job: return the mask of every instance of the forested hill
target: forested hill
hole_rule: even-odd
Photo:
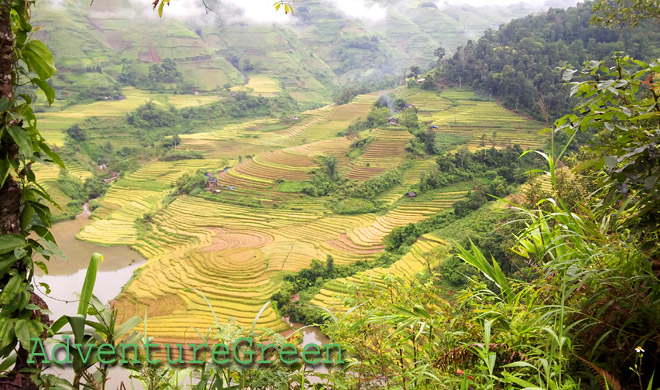
[[[660,25],[648,22],[633,29],[627,28],[609,29],[589,24],[593,12],[591,2],[567,9],[553,9],[541,14],[520,18],[500,27],[497,31],[489,30],[476,42],[469,41],[465,46],[458,48],[454,55],[440,64],[440,74],[445,78],[474,88],[501,100],[505,106],[543,120],[544,116],[539,104],[544,104],[551,122],[570,111],[575,104],[568,96],[568,87],[562,84],[561,74],[556,67],[567,67],[578,69],[588,60],[609,58],[618,50],[639,59],[646,60],[659,57]]]

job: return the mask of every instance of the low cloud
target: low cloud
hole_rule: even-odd
[[[287,15],[282,11],[276,11],[273,6],[274,0],[204,0],[210,10],[208,12],[202,0],[171,0],[169,6],[165,5],[163,14],[164,18],[179,20],[193,24],[204,24],[219,18],[231,22],[275,23],[280,24],[292,22],[292,15]],[[158,18],[158,14],[150,5],[151,1],[139,0],[131,0],[132,8],[147,17]]]
[[[450,5],[457,6],[466,5],[475,7],[490,6],[507,6],[517,4],[524,4],[541,9],[546,9],[552,7],[563,7],[575,6],[578,2],[578,0],[548,0],[544,1],[534,0],[499,0],[495,1],[491,0],[441,0],[437,3],[439,7]]]
[[[347,16],[351,18],[372,21],[377,21],[385,19],[387,15],[387,9],[377,4],[372,4],[368,6],[364,0],[325,0],[327,1]]]

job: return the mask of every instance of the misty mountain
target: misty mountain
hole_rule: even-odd
[[[211,90],[246,84],[251,75],[266,75],[276,80],[282,89],[304,104],[315,105],[327,102],[336,87],[352,81],[379,78],[384,75],[401,75],[404,69],[413,64],[428,70],[434,60],[433,51],[442,45],[449,53],[469,40],[476,40],[488,29],[537,10],[533,3],[483,8],[469,5],[413,1],[407,2],[383,0],[373,2],[338,0],[302,0],[296,3],[295,16],[275,12],[270,5],[255,1],[213,0],[205,2],[212,11],[206,13],[201,0],[175,0],[160,19],[147,2],[127,0],[117,2],[97,1],[92,5],[71,0],[65,0],[52,4],[39,4],[34,19],[45,27],[37,35],[53,49],[59,70],[54,82],[62,97],[80,94],[97,98],[117,93],[120,81],[149,73],[152,65],[172,58],[182,77],[171,89],[184,91]]]

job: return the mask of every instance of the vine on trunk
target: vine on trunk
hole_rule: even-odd
[[[0,246],[0,389],[37,389],[34,378],[39,369],[38,365],[27,363],[28,352],[31,348],[31,338],[45,338],[48,323],[47,306],[35,293],[34,276],[35,266],[47,270],[45,263],[35,260],[35,255],[40,254],[47,260],[55,253],[60,253],[50,230],[52,220],[47,201],[53,202],[43,187],[38,184],[31,166],[36,162],[55,163],[64,168],[62,160],[46,144],[37,127],[37,120],[32,108],[36,96],[42,93],[50,104],[56,96],[48,80],[56,72],[51,51],[41,42],[31,37],[35,30],[30,23],[33,1],[15,0],[1,0],[0,7]]]

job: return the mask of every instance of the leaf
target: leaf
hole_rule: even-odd
[[[38,267],[46,274],[50,273],[49,272],[46,264],[42,261],[36,261],[35,264]]]
[[[262,307],[254,319],[252,324],[251,331],[252,333],[255,330],[258,320],[270,303],[270,301],[267,301]]]
[[[45,81],[41,79],[37,78],[33,78],[32,77],[31,82],[38,86],[44,93],[46,96],[49,105],[53,103],[55,99],[55,92],[53,88]]]
[[[164,1],[161,1],[159,6],[158,7],[158,11],[159,17],[162,17],[163,13],[163,11],[165,3]]]
[[[41,239],[40,238],[39,243],[45,248],[49,255],[55,255],[60,258],[66,260],[67,258],[66,254],[62,251],[59,248],[56,244],[48,240],[44,238],[45,239]]]
[[[39,285],[45,290],[45,294],[47,294],[47,295],[51,293],[51,289],[49,285],[48,284],[44,282],[40,282]]]
[[[65,316],[66,320],[70,324],[74,337],[74,342],[82,344],[84,336],[85,321],[83,317],[78,315],[79,316]]]
[[[605,388],[609,388],[608,383],[612,385],[612,390],[623,390],[623,387],[619,381],[611,374],[605,370],[591,362],[577,355],[573,355],[583,362],[589,366],[596,376],[598,376],[602,387]]]
[[[43,142],[39,143],[39,146],[53,161],[58,164],[61,168],[66,169],[64,162],[61,159],[58,154],[54,152]]]
[[[19,248],[14,249],[14,257],[17,259],[22,259],[27,253],[27,252],[23,247],[19,247]]]
[[[97,274],[99,260],[103,261],[103,256],[95,252],[91,257],[81,292],[80,296],[80,300],[77,313],[84,318],[86,317],[88,309],[90,304],[95,283]]]
[[[30,68],[32,70],[38,75],[40,79],[44,81],[54,75],[56,71],[52,53],[45,44],[38,40],[30,40],[25,46],[23,50],[23,57]]]
[[[122,336],[135,327],[143,321],[140,317],[134,316],[121,325],[115,331],[114,338],[119,340]]]
[[[5,160],[0,160],[0,188],[2,188],[3,187],[6,180],[9,175],[11,165],[8,160],[4,159]]]
[[[31,140],[26,130],[21,127],[17,126],[13,126],[7,129],[12,138],[26,157],[30,158],[34,153]]]
[[[6,96],[2,96],[0,99],[0,112],[4,112],[9,110],[12,106],[13,105],[13,101],[8,100]]]
[[[605,162],[605,163],[608,169],[612,169],[616,167],[618,163],[618,160],[616,156],[607,156],[604,158]]]
[[[1,236],[0,237],[0,254],[4,254],[13,251],[17,248],[23,247],[27,245],[27,242],[24,237],[16,234],[6,234]]]
[[[0,304],[4,305],[9,303],[17,299],[16,295],[20,292],[23,286],[22,280],[23,282],[23,276],[19,274],[20,275],[14,275],[9,281],[3,289],[2,293],[0,295]]]
[[[30,332],[28,326],[28,320],[24,319],[18,319],[14,324],[14,330],[17,337],[19,341],[22,345],[25,350],[31,350],[30,345],[31,345],[30,340]]]

